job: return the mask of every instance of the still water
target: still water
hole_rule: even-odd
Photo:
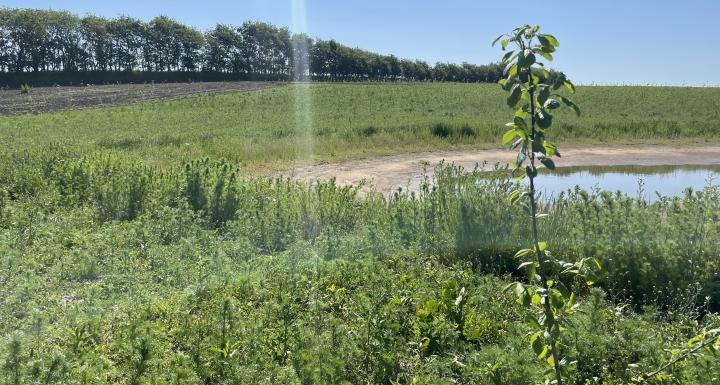
[[[665,196],[680,196],[688,188],[698,191],[711,184],[716,185],[720,183],[720,165],[716,166],[631,166],[564,168],[558,169],[552,172],[545,170],[538,179],[538,187],[545,199],[556,196],[561,192],[573,189],[577,186],[586,191],[599,189],[614,192],[619,191],[629,196],[636,197],[640,195],[646,200],[655,201],[658,194]]]

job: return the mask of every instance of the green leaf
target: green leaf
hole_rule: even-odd
[[[509,204],[512,205],[513,205],[518,202],[520,198],[521,190],[514,190],[509,196]]]
[[[524,147],[523,147],[521,151],[519,151],[516,160],[516,164],[518,165],[522,165],[526,159],[527,157],[526,151]]]
[[[527,165],[525,169],[527,177],[533,178],[537,176],[537,169],[531,166],[531,165]]]
[[[558,101],[551,98],[549,98],[543,103],[543,107],[550,110],[559,108],[560,107],[560,103]]]
[[[512,60],[506,64],[503,70],[503,73],[504,75],[509,74],[511,73],[511,69],[516,66],[517,66],[517,62],[516,60]],[[509,76],[511,77],[510,74]]]
[[[563,297],[567,297],[570,296],[570,292],[566,285],[561,281],[558,281],[557,284],[557,290],[561,293]]]
[[[526,30],[530,28],[530,26],[528,25],[524,25],[524,26],[517,28],[514,31],[516,40],[517,39],[519,39]]]
[[[559,47],[560,45],[559,41],[552,35],[548,34],[546,34],[540,35],[550,43],[548,44],[554,47]],[[540,38],[540,36],[537,37]],[[541,43],[542,45],[542,40]]]
[[[525,267],[532,265],[536,264],[535,263],[534,261],[528,261],[521,263],[518,268],[518,270],[519,270]]]
[[[515,203],[520,200],[524,197],[528,195],[528,192],[522,189],[516,189],[509,195],[509,199]],[[516,255],[516,257],[522,257],[521,253],[525,251],[527,249],[524,249],[519,251]]]
[[[520,136],[519,130],[513,128],[505,133],[502,140],[503,145],[507,145],[511,143],[516,137]]]
[[[536,63],[536,58],[534,54],[531,49],[526,49],[518,54],[518,64],[519,66],[527,68],[531,66]]]
[[[551,42],[550,41],[545,35],[541,34],[539,36],[538,34],[538,39],[542,46],[552,46]]]
[[[525,320],[529,325],[530,326],[536,328],[540,328],[541,326],[540,322],[538,320],[535,316],[531,314],[527,314],[525,318]]]
[[[544,87],[540,87],[540,90],[537,97],[539,105],[544,105],[546,101],[547,101],[549,97],[551,92],[550,87],[546,86]]]
[[[545,152],[549,158],[553,156],[557,153],[557,149],[556,146],[551,143],[547,141],[545,141],[544,140],[543,145],[545,149]]]
[[[548,53],[550,54],[556,51],[556,49],[555,47],[550,45],[545,45],[547,46],[542,46],[538,49],[542,52]]]
[[[532,151],[537,153],[538,152],[545,154],[546,151],[543,145],[544,141],[544,136],[541,132],[537,132],[539,133],[536,133],[535,137],[532,143]]]
[[[527,130],[527,124],[524,119],[524,118],[517,116],[517,113],[514,118],[513,122],[517,128],[524,130]]]
[[[518,259],[526,257],[532,254],[534,250],[530,249],[521,249],[515,254],[515,258]]]
[[[520,100],[522,96],[522,88],[519,84],[515,84],[517,85],[514,85],[510,92],[510,94],[507,99],[507,104],[511,107],[515,107]]]
[[[543,349],[544,345],[539,337],[540,333],[541,332],[534,333],[530,340],[531,341],[531,345],[536,355],[539,356],[543,351]]]
[[[505,50],[507,47],[509,41],[507,39],[503,39],[501,42],[502,48],[502,50]]]
[[[541,163],[547,168],[551,170],[555,170],[555,165],[553,160],[547,157],[544,157],[540,159]]]
[[[504,292],[510,291],[510,290],[514,288],[518,285],[521,285],[517,282],[513,282],[505,286],[502,290]]]
[[[563,85],[567,88],[573,93],[575,93],[576,92],[575,87],[569,80],[564,80]]]
[[[548,113],[541,110],[536,111],[536,124],[537,122],[539,128],[544,129],[545,129],[549,128],[552,124],[552,116]]]
[[[532,297],[532,304],[537,305],[543,304],[542,303],[542,297],[538,294],[534,294]]]
[[[511,58],[515,56],[516,54],[515,50],[510,50],[512,51],[509,51],[503,56],[502,61],[504,63],[511,61]]]
[[[552,307],[556,309],[560,309],[564,307],[565,303],[565,301],[563,295],[557,290],[553,289],[552,291],[551,289],[550,302]]]
[[[525,178],[526,174],[521,167],[519,167],[512,170],[511,175],[516,181],[519,181]]]
[[[511,88],[517,83],[514,78],[510,77],[509,77],[505,79],[500,79],[502,80],[498,82],[505,91],[510,91]]]
[[[566,76],[562,73],[559,73],[556,78],[553,84],[553,89],[556,90],[563,86],[563,84],[566,80]]]
[[[499,36],[492,42],[491,46],[493,46],[494,47],[497,42],[505,36],[504,34]]]
[[[547,356],[550,350],[548,345],[545,345],[542,350],[538,355],[538,359],[542,360],[543,359]]]
[[[536,273],[537,271],[537,264],[532,264],[527,270],[527,274],[530,281],[530,282],[534,282],[533,281],[537,275]]]
[[[552,95],[558,97],[565,105],[572,108],[575,112],[578,117],[581,113],[579,108],[572,100],[561,95]]]
[[[549,366],[554,367],[555,363],[554,358],[553,359],[552,355],[549,355],[547,359],[547,362]]]
[[[527,306],[531,304],[532,299],[530,294],[529,294],[526,289],[521,295],[520,300],[522,305]]]
[[[538,242],[538,247],[540,250],[541,251],[545,251],[547,248],[547,243],[545,242]]]
[[[536,332],[530,335],[529,339],[531,343],[532,344],[536,339],[537,341],[542,334],[541,330]]]
[[[541,50],[537,53],[540,55],[544,58],[549,61],[553,61],[553,56],[548,52],[546,52]]]

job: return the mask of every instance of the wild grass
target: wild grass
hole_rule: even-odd
[[[436,383],[525,384],[546,369],[535,362],[525,341],[524,308],[514,302],[514,296],[500,290],[516,271],[515,250],[527,243],[522,210],[503,204],[513,183],[499,173],[490,178],[443,165],[418,194],[399,192],[388,199],[376,193],[360,197],[356,187],[339,187],[331,181],[308,186],[290,180],[242,178],[233,164],[206,159],[163,170],[104,151],[84,153],[57,148],[4,157],[0,174],[0,358],[3,383],[236,383]],[[641,370],[655,367],[676,346],[716,319],[708,312],[719,309],[718,262],[720,191],[711,185],[703,191],[651,203],[619,195],[576,191],[546,203],[551,213],[542,235],[566,258],[597,257],[605,268],[595,290],[582,294],[582,311],[571,319],[578,327],[563,342],[578,362],[574,375],[580,383],[627,384],[635,364]],[[713,383],[720,368],[710,356],[679,365],[671,372],[680,384]]]
[[[246,172],[280,169],[296,163],[331,161],[382,154],[443,149],[494,147],[503,131],[508,109],[498,85],[429,83],[425,84],[314,84],[309,87],[290,86],[243,93],[195,97],[170,101],[141,103],[136,105],[8,117],[0,119],[0,138],[10,151],[40,148],[49,144],[59,144],[84,150],[111,149],[133,159],[142,159],[148,164],[166,166],[205,157],[222,158],[241,165]],[[565,145],[582,144],[586,141],[609,143],[655,143],[671,140],[679,143],[717,140],[720,88],[644,87],[612,87],[586,86],[578,88],[576,100],[584,109],[580,118],[561,111],[563,123],[553,129],[553,137]],[[302,90],[308,90],[313,109],[309,112],[313,130],[310,138],[298,128],[295,101]]]

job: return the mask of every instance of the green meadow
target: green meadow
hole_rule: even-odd
[[[85,150],[108,150],[153,165],[167,166],[203,157],[222,158],[241,165],[248,172],[282,169],[296,163],[332,162],[354,158],[405,152],[457,149],[496,148],[510,109],[505,105],[503,92],[497,85],[438,83],[408,84],[381,84],[334,84],[292,85],[258,91],[143,103],[127,106],[95,108],[62,112],[6,117],[0,119],[0,138],[9,152],[59,145]],[[712,142],[720,132],[717,122],[720,112],[720,88],[637,87],[605,87],[579,86],[575,101],[582,106],[583,116],[576,117],[566,111],[558,112],[553,130],[557,143],[580,146],[589,143],[658,143],[670,140],[674,143]]]

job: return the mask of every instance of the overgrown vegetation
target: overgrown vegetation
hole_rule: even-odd
[[[305,88],[291,86],[244,93],[199,97],[118,107],[108,107],[77,111],[7,117],[0,120],[0,139],[9,151],[39,149],[58,144],[89,151],[108,149],[132,159],[140,159],[150,164],[167,166],[204,157],[223,158],[241,165],[244,173],[282,169],[296,162],[335,161],[353,158],[413,151],[492,147],[497,149],[499,136],[506,131],[507,108],[502,91],[497,85],[473,84],[315,84]],[[575,117],[572,111],[558,111],[553,129],[554,138],[568,145],[585,145],[589,143],[659,143],[671,141],[689,144],[717,139],[715,100],[720,100],[720,88],[611,87],[578,87],[574,100],[584,108],[582,117]],[[313,107],[307,119],[312,122],[312,143],[307,143],[304,133],[295,131],[297,93],[307,91]],[[312,146],[311,155],[304,150]]]
[[[397,383],[526,384],[528,379],[541,377],[547,366],[534,361],[526,340],[528,311],[501,290],[517,271],[516,249],[531,242],[524,210],[504,203],[516,184],[502,173],[490,175],[443,166],[418,194],[399,192],[388,198],[375,194],[359,197],[357,188],[335,186],[331,181],[310,186],[283,179],[245,179],[231,163],[207,159],[160,170],[106,151],[82,153],[58,147],[3,155],[0,173],[0,322],[2,378],[6,384],[55,383],[170,383],[174,384],[277,383]],[[568,374],[579,384],[624,384],[672,359],[671,350],[717,323],[720,294],[717,246],[720,242],[720,189],[710,186],[682,197],[665,197],[653,203],[605,192],[572,191],[543,204],[549,214],[538,235],[571,261],[593,256],[605,266],[593,290],[583,291],[577,301],[580,310],[569,317],[575,328],[560,337],[566,353],[577,362]],[[718,382],[719,362],[710,355],[682,362],[647,380],[651,383],[705,384]]]

